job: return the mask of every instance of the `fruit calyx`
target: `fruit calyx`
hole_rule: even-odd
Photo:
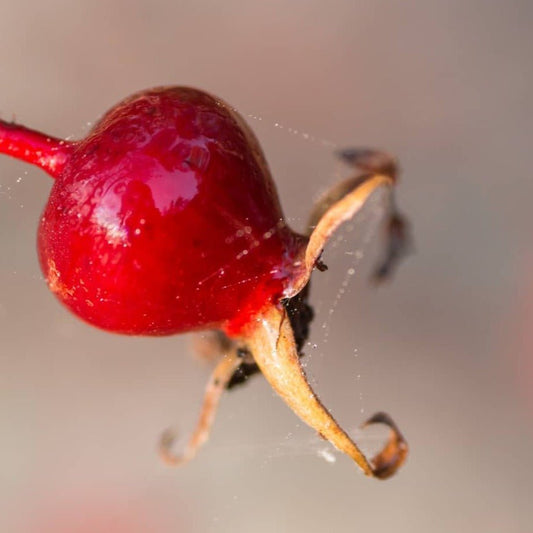
[[[325,245],[340,225],[353,217],[377,189],[384,187],[390,190],[395,182],[395,178],[384,174],[365,174],[337,185],[319,201],[312,213],[310,221],[310,234],[303,258],[304,267],[293,280],[291,298],[286,302],[269,303],[249,322],[238,337],[232,340],[225,336],[219,337],[212,348],[220,354],[222,359],[215,369],[206,389],[200,420],[184,454],[174,454],[171,449],[176,435],[172,432],[166,432],[161,442],[160,450],[162,458],[171,465],[179,465],[193,458],[202,444],[207,440],[216,409],[224,389],[254,373],[256,365],[273,388],[293,411],[323,438],[354,460],[365,475],[379,479],[386,479],[394,475],[407,459],[408,446],[402,434],[391,418],[386,413],[378,413],[369,418],[361,427],[367,427],[374,424],[383,424],[389,428],[389,436],[385,446],[371,459],[367,458],[324,406],[310,385],[300,362],[301,348],[307,334],[308,324],[312,317],[306,307],[310,277],[320,258]],[[393,257],[387,256],[384,265],[388,260],[387,273],[392,270],[401,254]],[[389,220],[400,218],[395,205],[391,201]],[[300,323],[302,327],[303,335],[298,331],[298,339],[294,334],[294,327]],[[290,299],[302,299],[291,308]],[[390,240],[393,236],[388,234],[387,248],[391,247]],[[288,316],[290,311],[296,313],[295,317]],[[243,363],[242,354],[246,354],[247,358]],[[394,244],[408,245],[408,241]],[[299,313],[306,315],[300,320]],[[382,263],[377,270],[384,269]]]

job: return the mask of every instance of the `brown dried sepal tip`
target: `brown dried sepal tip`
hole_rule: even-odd
[[[272,387],[295,413],[322,437],[353,459],[366,475],[380,479],[391,477],[405,461],[408,453],[408,446],[400,431],[388,415],[380,412],[367,420],[362,427],[374,424],[385,424],[390,430],[390,435],[383,449],[369,461],[357,445],[339,425],[322,403],[309,384],[300,362],[301,353],[313,314],[307,302],[310,276],[314,268],[322,270],[321,254],[327,242],[340,225],[353,217],[377,189],[385,187],[391,191],[396,182],[397,168],[395,161],[384,153],[367,150],[346,150],[339,153],[343,160],[363,172],[334,187],[320,199],[312,212],[309,223],[309,240],[304,259],[305,268],[295,283],[288,300],[264,308],[250,325],[241,339],[233,340],[219,333],[211,338],[211,349],[222,356],[208,383],[198,425],[181,456],[171,452],[175,434],[168,432],[163,435],[160,448],[163,459],[170,464],[181,464],[191,459],[207,439],[222,392],[231,384],[239,383],[259,369]],[[386,252],[383,260],[375,271],[374,279],[380,281],[386,278],[409,248],[408,224],[398,212],[392,197],[389,207]]]

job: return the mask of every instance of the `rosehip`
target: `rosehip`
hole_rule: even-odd
[[[309,235],[298,235],[285,224],[273,181],[257,140],[242,118],[222,101],[194,88],[172,87],[146,90],[125,100],[107,112],[83,141],[61,141],[21,126],[0,121],[0,151],[39,166],[56,179],[42,217],[38,234],[39,261],[49,287],[64,305],[83,320],[108,331],[139,335],[165,335],[201,329],[216,330],[211,347],[223,356],[208,383],[201,419],[184,453],[177,457],[170,452],[173,434],[164,434],[161,453],[168,462],[181,463],[192,458],[207,437],[222,390],[258,368],[292,409],[325,438],[354,459],[367,475],[384,478],[394,473],[406,457],[407,447],[398,429],[384,413],[373,416],[367,423],[385,423],[393,430],[388,445],[369,462],[323,406],[306,380],[298,359],[313,315],[307,301],[309,276],[314,267],[321,267],[320,255],[327,240],[342,222],[353,216],[377,187],[395,184],[396,167],[392,158],[374,151],[343,151],[342,157],[365,172],[333,189],[319,204],[313,214]],[[405,225],[393,206],[389,218],[391,230],[388,255],[377,276],[384,277],[406,246]]]

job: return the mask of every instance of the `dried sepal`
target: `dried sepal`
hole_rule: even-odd
[[[197,424],[184,449],[181,453],[175,453],[172,449],[177,437],[176,431],[169,429],[162,434],[159,447],[159,453],[164,462],[173,466],[182,465],[195,457],[200,447],[208,440],[212,424],[213,424],[221,397],[234,373],[242,362],[241,351],[233,342],[231,347],[225,351],[210,377],[205,390],[203,402]]]
[[[365,424],[384,423],[391,429],[391,435],[384,449],[370,461],[365,456],[357,445],[340,426],[331,414],[324,406],[308,382],[297,351],[291,325],[284,306],[269,306],[257,319],[255,324],[251,325],[247,337],[247,344],[264,376],[272,387],[301,420],[317,431],[320,436],[353,459],[366,475],[382,479],[391,476],[405,460],[407,452],[407,444],[390,418],[382,414],[376,415]]]

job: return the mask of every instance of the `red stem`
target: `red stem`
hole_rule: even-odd
[[[74,147],[75,143],[51,137],[39,132],[14,123],[11,123],[0,120],[0,152],[35,165],[46,171],[51,176],[55,178],[59,175],[64,166],[67,162]]]

